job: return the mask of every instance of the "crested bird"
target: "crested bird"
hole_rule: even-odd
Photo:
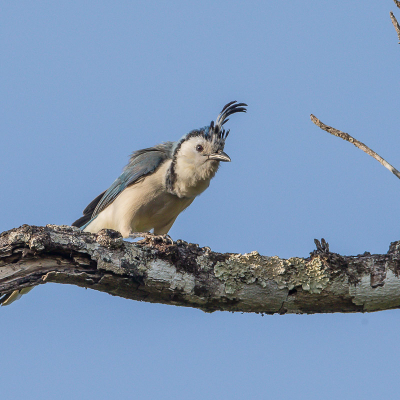
[[[199,129],[193,130],[175,142],[170,141],[148,148],[133,152],[129,162],[121,174],[108,189],[95,198],[83,211],[83,216],[72,224],[87,232],[96,233],[102,229],[112,229],[120,232],[124,238],[135,235],[135,233],[153,230],[154,235],[166,235],[180,213],[188,207],[198,195],[208,188],[211,180],[215,175],[219,167],[220,162],[231,162],[230,158],[223,150],[230,130],[226,131],[223,126],[227,121],[230,115],[241,112],[246,112],[246,104],[233,101],[224,106],[215,122],[211,121],[210,125]]]
[[[112,229],[120,232],[124,238],[148,235],[147,231],[153,230],[154,235],[167,235],[178,215],[190,205],[196,197],[206,190],[219,167],[220,162],[231,162],[230,157],[223,151],[229,132],[225,130],[223,126],[232,114],[246,111],[247,104],[233,101],[225,105],[215,121],[211,121],[210,125],[192,131],[185,135],[179,140],[174,142],[170,141],[162,143],[156,146],[133,152],[127,165],[121,174],[108,189],[95,198],[83,211],[83,216],[71,224],[86,232],[96,233],[102,229]],[[1,296],[0,304],[8,305],[32,289],[29,287]]]

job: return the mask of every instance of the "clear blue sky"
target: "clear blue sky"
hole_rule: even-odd
[[[382,166],[356,148],[316,128],[308,119],[311,112],[327,123],[352,134],[399,168],[400,125],[399,90],[400,47],[388,14],[391,9],[400,16],[392,0],[338,1],[84,1],[3,1],[0,17],[0,161],[2,190],[0,198],[0,232],[25,224],[69,224],[81,215],[83,208],[118,176],[132,151],[179,138],[188,131],[208,124],[228,101],[236,100],[248,103],[248,114],[233,116],[227,126],[232,129],[225,148],[233,162],[223,165],[207,191],[180,216],[170,232],[173,238],[210,246],[214,251],[247,252],[257,250],[263,255],[306,256],[314,249],[313,238],[326,238],[332,250],[343,254],[386,253],[390,242],[400,239],[399,221],[400,182]],[[12,306],[0,308],[1,398],[73,399],[399,399],[400,311],[360,314],[262,316],[225,313],[206,314],[198,310],[135,302],[72,286],[48,284],[37,288]]]

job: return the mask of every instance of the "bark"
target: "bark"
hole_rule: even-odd
[[[311,313],[376,311],[400,307],[400,242],[391,243],[389,253],[381,255],[364,254],[356,256],[343,256],[330,252],[328,243],[316,241],[317,249],[307,258],[294,257],[289,259],[261,256],[257,251],[248,254],[216,253],[207,248],[181,241],[172,243],[153,236],[137,243],[125,242],[119,233],[111,230],[104,230],[97,234],[84,233],[75,227],[49,225],[42,227],[25,225],[0,234],[0,293],[4,294],[49,282],[72,284],[101,291],[124,298],[150,302],[192,307],[208,312],[219,310],[265,313]]]

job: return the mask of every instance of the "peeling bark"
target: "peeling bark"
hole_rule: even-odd
[[[391,243],[389,253],[382,255],[373,255],[366,253],[356,256],[343,256],[330,252],[327,243],[316,241],[317,249],[306,258],[281,259],[277,257],[261,256],[257,251],[247,254],[219,253],[182,241],[168,243],[156,237],[150,237],[140,242],[134,243],[124,241],[119,233],[111,230],[104,230],[97,234],[85,233],[74,227],[49,225],[42,227],[25,225],[0,234],[0,293],[4,294],[48,282],[65,283],[93,289],[129,299],[197,308],[207,312],[219,310],[265,313],[312,313],[376,311],[400,307],[400,242]]]

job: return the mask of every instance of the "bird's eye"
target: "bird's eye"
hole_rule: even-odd
[[[196,147],[196,151],[201,152],[204,150],[203,146],[201,145],[197,145]]]

